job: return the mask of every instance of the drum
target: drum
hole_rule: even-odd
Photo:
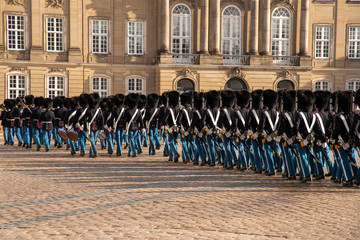
[[[58,134],[64,141],[68,140],[69,136],[68,138],[67,133],[64,129],[60,129],[58,132]]]
[[[106,139],[106,135],[104,131],[99,131],[97,136],[99,136],[97,137],[101,140],[105,140]]]
[[[77,141],[79,139],[78,134],[76,131],[72,130],[71,130],[67,132],[67,135],[69,139],[73,141]]]

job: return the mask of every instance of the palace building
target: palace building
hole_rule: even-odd
[[[0,0],[0,100],[28,94],[51,97],[63,95],[69,97],[86,92],[98,92],[104,97],[112,94],[136,92],[145,94],[176,90],[182,91],[191,90],[202,91],[228,89],[290,89],[339,90],[360,88],[360,0]]]

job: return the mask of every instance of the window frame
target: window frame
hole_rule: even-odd
[[[59,16],[47,15],[49,16],[45,16],[45,22],[44,20],[45,28],[45,32],[44,30],[45,36],[45,44],[46,52],[53,53],[61,53],[65,52],[65,46],[66,36],[65,38],[66,30],[66,26],[65,17],[63,16]],[[56,46],[57,41],[54,41],[54,44],[55,50],[49,50],[49,33],[54,33],[55,35],[54,39],[56,39],[57,34],[62,34],[62,42],[61,46],[62,50],[56,50]],[[62,21],[62,32],[52,31],[49,32],[48,29],[48,20],[52,18],[53,19],[61,19]],[[54,26],[56,29],[56,23],[55,21]]]
[[[274,56],[280,56],[278,57],[285,56],[283,57],[292,55],[291,51],[292,37],[292,18],[293,20],[292,12],[285,6],[278,6],[273,9],[271,13],[270,26],[270,32],[271,36],[270,43],[271,44],[270,47],[271,55]],[[274,17],[273,16],[274,12],[280,8],[284,8],[289,14],[289,18],[286,18],[287,19],[289,20],[288,39],[287,37],[288,45],[287,52],[289,53],[286,55],[274,55],[273,52],[273,42],[276,41],[281,42],[279,41],[284,41],[287,39],[286,38],[277,38],[277,40],[273,40],[276,38],[273,38],[273,32],[274,30],[273,25]],[[283,29],[283,25],[282,22],[284,21],[279,21],[279,28]],[[281,19],[279,20],[285,19],[284,17],[280,17],[282,18],[275,18],[276,19]],[[281,32],[279,31],[279,36]],[[277,52],[281,52],[280,50]]]
[[[331,81],[327,79],[317,79],[313,80],[313,91],[331,91],[332,87],[331,86]],[[316,89],[316,84],[319,83],[320,83],[320,89]],[[324,89],[324,83],[327,83],[327,89]]]
[[[351,90],[355,92],[359,89],[360,89],[360,78],[354,78],[346,80],[345,85],[345,90]],[[348,87],[350,83],[354,83],[354,85],[352,89],[349,89]],[[356,88],[356,82],[358,86],[357,90]]]
[[[101,18],[90,18],[89,30],[90,42],[90,51],[92,54],[107,55],[110,53],[110,36],[111,22],[109,19]],[[94,36],[99,36],[100,38],[106,36],[107,43],[106,46],[106,52],[98,51],[94,51]],[[95,21],[101,22],[99,23],[106,22],[107,24],[107,32],[106,34],[100,33],[94,33],[94,25],[93,25]],[[99,38],[99,50],[101,50],[101,41]],[[101,25],[99,25],[99,29],[101,29]]]
[[[146,40],[145,42],[146,30],[146,22],[141,20],[128,20],[126,26],[126,30],[127,36],[126,34],[127,50],[127,55],[132,56],[141,56],[145,55],[145,50],[146,50],[145,46]],[[136,53],[136,45],[137,41],[135,41],[134,49],[135,51],[134,53],[130,53],[130,37],[135,37],[133,38],[137,39],[141,38],[142,48],[142,53]],[[134,23],[135,25],[134,32],[136,32],[136,24],[142,23],[142,35],[138,35],[134,34],[135,35],[130,35],[130,23]]]
[[[359,57],[350,57],[350,28],[358,28],[358,32],[360,33],[360,24],[348,24],[347,26],[346,43],[346,56],[348,60],[360,60],[360,52],[358,56]],[[355,41],[358,43],[356,48],[359,52],[360,50],[360,37]]]
[[[5,18],[6,30],[4,34],[6,35],[6,49],[9,51],[25,51],[27,46],[27,27],[26,29],[27,23],[27,16],[21,13],[7,13],[9,14],[5,14]],[[10,46],[9,41],[10,41],[9,36],[10,35],[9,32],[11,31],[15,31],[16,40],[16,46],[18,46],[19,45],[17,37],[18,37],[18,34],[16,34],[21,31],[19,29],[10,29],[9,26],[9,17],[11,16],[15,16],[16,18],[21,17],[23,18],[23,30],[21,30],[22,33],[23,31],[23,48],[17,48],[19,47],[13,48],[8,47]],[[17,18],[15,21],[17,27]]]
[[[145,94],[146,96],[146,78],[141,76],[135,75],[133,75],[126,78],[126,84],[125,88],[126,90],[126,94],[133,93]],[[136,90],[132,91],[129,90],[129,81],[133,79],[140,80],[142,81],[142,90],[141,92]],[[137,82],[136,80],[135,85],[136,87]]]
[[[235,5],[228,5],[226,6],[225,6],[222,12],[221,19],[221,54],[225,55],[229,55],[240,56],[242,53],[242,24],[243,20],[242,17],[243,17],[241,9]],[[235,18],[238,18],[240,22],[239,23],[239,36],[238,38],[228,37],[224,37],[224,19],[230,19],[230,33],[231,33],[233,29],[233,25],[234,25],[237,19]],[[229,48],[229,53],[230,51],[232,52],[228,54],[224,54],[224,47],[223,49],[224,44],[224,40],[229,40],[230,42],[230,46],[232,46],[232,44],[231,43],[238,40],[239,42],[239,52],[238,54],[234,54],[232,50],[234,49],[230,47]],[[239,11],[240,15],[238,16],[232,16],[224,15],[226,9],[232,7],[236,8]]]
[[[171,24],[170,28],[171,32],[170,40],[171,48],[171,53],[173,54],[186,55],[191,55],[192,53],[192,26],[193,19],[192,18],[193,16],[191,8],[186,4],[184,3],[180,3],[173,6],[170,13],[171,20]],[[179,22],[180,26],[179,29],[179,33],[183,32],[183,29],[181,24],[181,20],[185,18],[183,17],[186,16],[189,20],[188,24],[188,28],[189,36],[174,36],[174,15],[179,15],[180,19]],[[185,6],[189,11],[189,15],[181,14],[175,14],[173,13],[175,8],[181,5]],[[182,49],[183,41],[184,40],[189,40],[189,52],[187,53],[183,53],[183,47]],[[180,39],[179,44],[179,53],[174,52],[174,47],[173,40],[176,39]]]
[[[332,30],[332,26],[330,25],[319,24],[315,24],[314,27],[313,36],[314,46],[313,44],[314,54],[314,58],[317,59],[329,59],[331,58],[332,50],[332,35],[333,31]],[[318,40],[316,37],[317,37],[317,29],[320,28],[328,28],[329,30],[329,40],[323,39]],[[317,42],[322,42],[320,43],[328,42],[328,57],[324,57],[324,53],[323,50],[324,45],[322,43],[321,46],[321,57],[317,57]],[[322,32],[323,34],[323,31]]]
[[[106,97],[110,96],[111,94],[111,77],[106,75],[94,75],[90,77],[90,92],[92,93],[96,92],[99,93],[100,97],[102,97],[101,92],[106,92]],[[107,83],[107,90],[94,90],[94,79],[96,79],[97,78],[102,79],[106,79]],[[99,84],[99,88],[101,84],[101,82],[100,81]]]
[[[54,97],[59,96],[67,96],[67,92],[68,88],[67,83],[68,80],[66,75],[60,74],[50,74],[45,76],[45,95],[47,98],[51,98],[49,92],[51,91],[55,91],[56,93],[54,96]],[[64,82],[63,83],[63,95],[58,95],[58,92],[61,90],[56,87],[57,88],[53,89],[50,89],[49,84],[49,80],[51,77],[55,77],[56,79],[56,86],[57,86],[57,80],[60,77],[62,77]]]
[[[18,77],[17,80],[17,84],[16,82],[17,87],[14,89],[15,88],[10,88],[10,78],[11,76],[15,76],[20,77],[18,76],[24,77],[24,89],[23,87],[24,92],[24,96],[26,96],[28,93],[29,95],[28,91],[29,87],[28,86],[28,74],[20,72],[11,72],[7,74],[6,75],[6,98],[12,99],[16,99],[16,96],[15,98],[11,98],[10,95],[10,91],[13,90],[17,91],[17,94],[15,95],[19,96],[18,93],[18,91],[22,89],[18,88],[19,83],[18,82]]]

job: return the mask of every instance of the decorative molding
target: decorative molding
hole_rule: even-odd
[[[25,6],[25,0],[5,0],[6,3],[10,5],[21,6]]]
[[[296,81],[296,75],[288,70],[284,70],[286,71],[280,72],[277,74],[277,79],[284,79]]]
[[[184,0],[180,2],[179,0],[171,0],[170,2],[170,6],[174,6],[172,5],[183,3],[187,5],[192,9],[195,9],[196,1],[194,0]]]
[[[249,7],[246,1],[244,0],[225,0],[221,2],[221,4],[224,8],[225,7],[229,5],[234,5],[240,7],[240,10],[243,11],[247,10]]]
[[[295,11],[294,5],[289,1],[291,0],[273,0],[271,4],[271,9],[275,9],[274,8],[279,6],[283,6],[287,7],[290,11],[294,13]]]
[[[237,67],[238,68],[235,68],[228,72],[230,73],[227,74],[228,78],[232,79],[230,78],[236,78],[245,79],[246,76],[242,70],[241,72],[241,69]]]
[[[46,0],[46,7],[59,8],[63,8],[64,6],[64,4],[65,0]]]
[[[65,73],[66,71],[66,69],[64,68],[51,68],[49,71],[49,73]]]
[[[21,72],[26,73],[27,71],[27,67],[23,67],[15,66],[11,68],[11,72]]]
[[[182,76],[180,77],[188,78],[192,78],[192,79],[196,78],[197,73],[191,71],[190,69],[186,68],[177,72],[177,77]]]

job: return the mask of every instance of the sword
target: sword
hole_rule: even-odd
[[[356,160],[352,157],[351,153],[344,149],[349,158],[350,162],[351,165],[357,168],[359,168],[360,167],[356,162]]]
[[[212,134],[210,134],[210,136],[213,141],[215,145],[219,150],[223,150],[218,144],[216,140]]]
[[[304,147],[306,150],[306,151],[316,162],[321,164],[320,160],[316,158],[316,157],[308,148],[308,146],[304,146]]]
[[[249,151],[251,155],[255,155],[254,154],[249,147],[245,141],[246,140],[241,140],[240,138],[240,140],[243,144],[247,150],[248,151]]]
[[[333,164],[334,164],[328,157],[326,153],[324,151],[322,147],[323,146],[318,146],[321,152],[324,156],[327,162]]]
[[[281,159],[282,159],[282,155],[281,157],[275,149],[271,142],[268,142],[269,145],[273,151],[273,153],[274,151],[278,158],[279,157]]]
[[[300,159],[300,157],[294,148],[291,144],[287,144],[288,147],[289,145],[289,147],[297,159]]]

